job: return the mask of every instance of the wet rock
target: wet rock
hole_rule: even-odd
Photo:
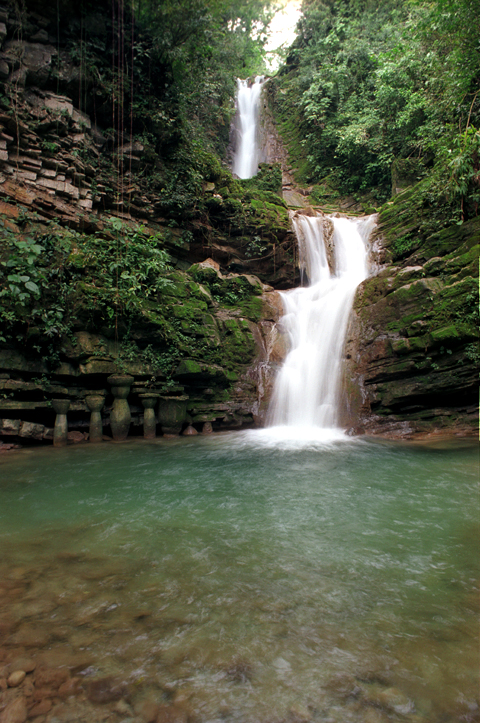
[[[28,717],[33,718],[44,715],[50,711],[52,707],[52,701],[48,699],[44,699],[35,705],[29,710]]]
[[[412,701],[408,698],[399,690],[393,687],[386,688],[379,685],[369,685],[361,687],[362,697],[362,701],[366,703],[386,710],[399,715],[408,715],[415,712],[415,707]]]
[[[113,710],[120,715],[132,715],[133,712],[131,706],[123,700],[119,700],[113,707]]]
[[[46,669],[64,668],[75,674],[92,664],[93,660],[92,656],[87,653],[74,654],[69,647],[67,649],[63,648],[42,652],[37,656],[38,665]]]
[[[29,702],[33,698],[35,691],[35,687],[31,676],[27,676],[23,683],[21,687],[22,694],[27,698]]]
[[[358,685],[357,681],[353,675],[346,673],[339,673],[328,680],[328,681],[325,687],[330,691],[343,698],[355,697],[360,693],[360,689]]]
[[[16,449],[20,449],[21,447],[22,446],[14,443],[8,443],[0,442],[0,454],[8,452]]]
[[[87,440],[88,436],[86,433],[83,433],[77,430],[72,431],[68,432],[67,437],[67,441],[70,443],[75,444],[79,443],[84,442]]]
[[[387,723],[388,719],[385,714],[378,710],[373,708],[370,708],[364,711],[363,718],[363,723]]]
[[[69,671],[63,668],[58,669],[54,668],[48,668],[40,667],[36,669],[35,678],[35,683],[38,688],[43,688],[55,690],[59,688],[70,676]]]
[[[194,436],[198,434],[198,432],[192,425],[188,425],[186,429],[183,431],[182,435],[185,436]]]
[[[127,684],[119,678],[111,676],[88,681],[86,688],[87,696],[90,702],[99,704],[113,702],[119,700],[125,696],[127,692]]]
[[[156,720],[156,723],[187,723],[188,719],[188,715],[186,710],[174,705],[161,705],[159,708]]]
[[[8,703],[5,709],[0,715],[0,723],[24,723],[27,718],[27,709],[25,697],[18,697]]]
[[[12,611],[15,617],[19,620],[23,620],[27,618],[40,616],[50,612],[57,606],[50,600],[43,599],[45,600],[37,600],[16,605]]]
[[[252,675],[252,668],[250,664],[246,661],[242,660],[234,660],[226,669],[226,673],[229,679],[235,682],[241,683],[245,683],[249,681]]]
[[[146,723],[156,723],[158,714],[160,709],[160,706],[157,700],[152,699],[148,699],[140,702],[135,705],[135,713]]]
[[[29,647],[42,648],[48,645],[50,638],[50,634],[45,628],[38,626],[38,627],[25,624],[20,627],[10,638],[10,644],[19,645],[29,648]]]
[[[290,708],[290,714],[294,723],[309,723],[312,719],[312,715],[310,711],[306,708],[300,705],[295,705]]]
[[[22,683],[26,676],[26,672],[22,670],[16,670],[10,674],[7,680],[8,686],[12,688],[19,686]]]
[[[81,686],[81,681],[79,677],[74,677],[69,679],[60,685],[57,692],[57,696],[60,698],[67,698],[78,693]]]
[[[13,660],[10,665],[12,670],[22,670],[28,673],[35,671],[36,663],[33,658],[23,657],[18,657]]]

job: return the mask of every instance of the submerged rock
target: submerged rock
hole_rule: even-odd
[[[26,700],[23,696],[15,699],[8,703],[4,710],[0,715],[0,723],[25,723],[28,714]]]
[[[7,683],[10,688],[17,687],[22,683],[26,676],[26,672],[23,670],[16,670],[10,674],[7,680]]]
[[[100,678],[88,681],[86,685],[87,697],[93,703],[99,703],[99,704],[117,701],[123,698],[127,692],[127,686],[125,682],[119,678],[111,676]]]

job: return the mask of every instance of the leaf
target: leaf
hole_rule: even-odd
[[[27,281],[25,284],[25,286],[28,290],[33,292],[34,293],[40,293],[40,289],[39,288],[35,283],[31,281]]]

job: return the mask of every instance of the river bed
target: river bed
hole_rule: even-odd
[[[37,671],[27,672],[27,680],[43,668],[67,669],[75,681],[71,697],[52,692],[38,723],[74,720],[157,721],[341,721],[434,723],[478,720],[477,678],[478,672],[478,447],[469,441],[427,445],[345,438],[340,433],[293,439],[263,430],[172,440],[134,441],[59,449],[26,449],[2,459],[0,490],[0,665],[8,675],[15,657],[34,660]]]

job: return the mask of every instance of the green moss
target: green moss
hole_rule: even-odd
[[[202,372],[202,368],[199,363],[193,360],[189,359],[183,359],[174,372],[178,376],[186,374],[199,374]]]
[[[446,327],[432,331],[431,335],[434,341],[439,342],[443,342],[455,340],[459,338],[459,334],[454,324]]]
[[[397,339],[392,339],[392,348],[395,354],[402,355],[408,354],[410,351],[410,347],[409,340],[405,338],[401,338]]]
[[[255,322],[257,322],[262,318],[263,303],[261,297],[257,296],[253,296],[247,300],[243,300],[238,303],[238,307],[241,311],[242,315]]]
[[[277,195],[281,196],[282,192],[282,174],[281,165],[277,163],[270,164],[266,163],[260,163],[258,172],[253,178],[241,181],[241,186],[247,189],[256,189],[262,191],[268,191]]]

